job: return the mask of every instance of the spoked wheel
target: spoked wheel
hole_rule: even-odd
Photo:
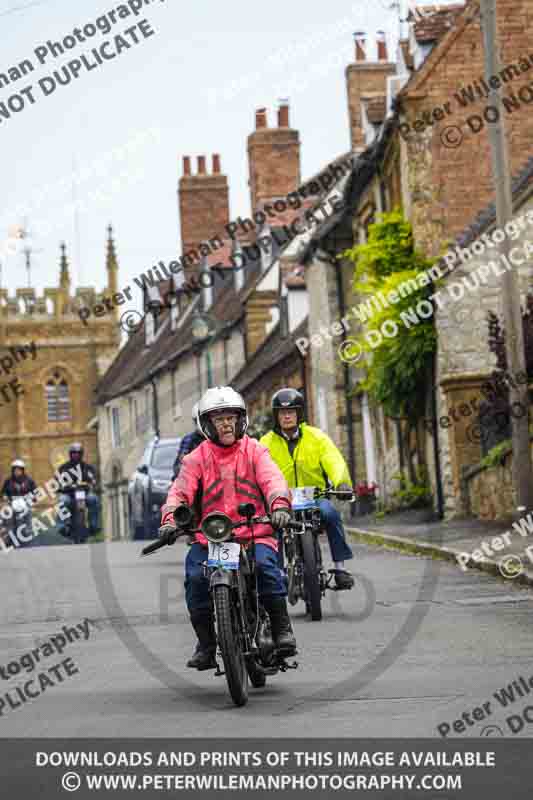
[[[216,587],[214,595],[217,626],[217,637],[223,660],[227,683],[233,701],[238,707],[246,704],[248,700],[248,674],[242,650],[242,644],[240,638],[236,612],[231,602],[230,590],[228,586],[221,585]]]
[[[321,598],[321,593],[319,571],[319,561],[317,557],[316,549],[319,545],[311,531],[307,531],[300,537],[304,566],[304,580],[306,608],[311,615],[312,621],[319,621],[322,619]]]

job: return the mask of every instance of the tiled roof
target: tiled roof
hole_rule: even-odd
[[[294,340],[308,335],[308,321],[306,317],[288,338],[281,338],[281,332],[279,322],[273,329],[269,335],[254,354],[249,358],[246,364],[231,381],[232,387],[240,392],[245,392],[247,388],[263,375],[292,354],[295,360],[300,358]]]
[[[170,331],[170,313],[168,309],[164,309],[160,316],[155,340],[149,347],[145,346],[144,320],[136,332],[131,335],[97,386],[97,396],[102,401],[106,401],[145,384],[153,373],[166,369],[168,365],[191,351],[194,346],[194,339],[192,335],[192,313],[176,331]],[[239,322],[244,313],[242,298],[243,289],[237,294],[233,286],[233,281],[223,286],[214,304],[206,313],[218,322],[220,328],[230,327]]]
[[[149,380],[151,374],[163,370],[190,351],[194,345],[191,316],[174,332],[170,331],[170,309],[164,309],[159,318],[156,340],[149,348],[145,346],[144,321],[135,333],[130,334],[129,338],[97,386],[97,397],[103,402],[142,386]],[[221,328],[228,328],[240,322],[244,315],[244,304],[261,278],[261,259],[254,257],[253,246],[247,251],[243,238],[252,246],[255,237],[253,233],[248,235],[237,232],[237,237],[243,247],[245,283],[242,289],[237,293],[234,288],[233,276],[218,279],[223,283],[216,291],[214,303],[207,313],[216,320]],[[276,328],[259,349],[252,360],[241,371],[242,380],[247,385],[258,376],[253,368],[249,378],[248,368],[255,362],[255,356],[260,353],[268,353],[268,362],[272,366],[295,349],[291,339],[278,341],[278,352],[268,352]],[[304,214],[306,209],[318,206],[325,195],[333,189],[333,185],[310,198],[301,198],[302,206],[298,209],[289,209],[276,217],[282,225],[289,224],[297,217]],[[208,266],[214,266],[219,263],[229,268],[233,242],[225,239],[222,247],[206,256]],[[334,166],[352,161],[353,153],[347,152],[330,162],[298,188],[308,186],[330,170]],[[305,287],[305,279],[296,272],[291,276],[291,288]],[[189,285],[199,284],[194,278],[195,268],[189,268],[184,271]],[[158,284],[163,297],[168,286],[168,280]],[[282,244],[280,252],[285,248]]]
[[[410,10],[408,17],[409,21],[414,22],[414,32],[417,42],[424,44],[434,42],[440,39],[453,26],[455,19],[465,8],[464,4],[459,5],[452,5],[441,8],[438,6],[419,6],[417,11]]]

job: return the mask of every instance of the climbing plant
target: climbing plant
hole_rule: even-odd
[[[355,266],[353,288],[358,295],[389,298],[390,292],[395,292],[397,300],[379,310],[366,303],[368,315],[355,339],[354,347],[368,355],[364,363],[366,375],[359,388],[367,393],[382,406],[385,414],[391,417],[405,417],[413,427],[424,414],[425,382],[437,341],[433,317],[424,319],[407,315],[410,309],[415,309],[420,301],[427,300],[435,290],[426,274],[417,289],[401,297],[397,291],[401,284],[416,285],[421,273],[425,273],[438,259],[428,259],[415,248],[411,225],[403,217],[399,209],[379,215],[379,221],[369,226],[368,241],[344,252],[343,256],[353,261]]]

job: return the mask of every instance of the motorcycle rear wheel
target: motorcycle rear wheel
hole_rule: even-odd
[[[233,701],[236,706],[244,706],[248,700],[248,673],[242,651],[242,645],[239,634],[239,627],[236,616],[236,611],[231,602],[230,587],[223,585],[215,587],[214,597],[217,626],[217,637],[222,656],[228,688]]]
[[[320,578],[319,575],[319,563],[317,558],[316,549],[320,545],[315,540],[314,534],[310,531],[306,531],[300,538],[304,568],[304,581],[306,606],[311,616],[312,621],[319,621],[322,619]]]

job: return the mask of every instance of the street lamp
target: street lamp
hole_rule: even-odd
[[[200,345],[205,345],[206,352],[207,374],[207,380],[208,388],[213,387],[213,374],[210,347],[218,331],[216,321],[208,315],[197,310],[192,317],[192,325],[191,330],[194,340]]]

